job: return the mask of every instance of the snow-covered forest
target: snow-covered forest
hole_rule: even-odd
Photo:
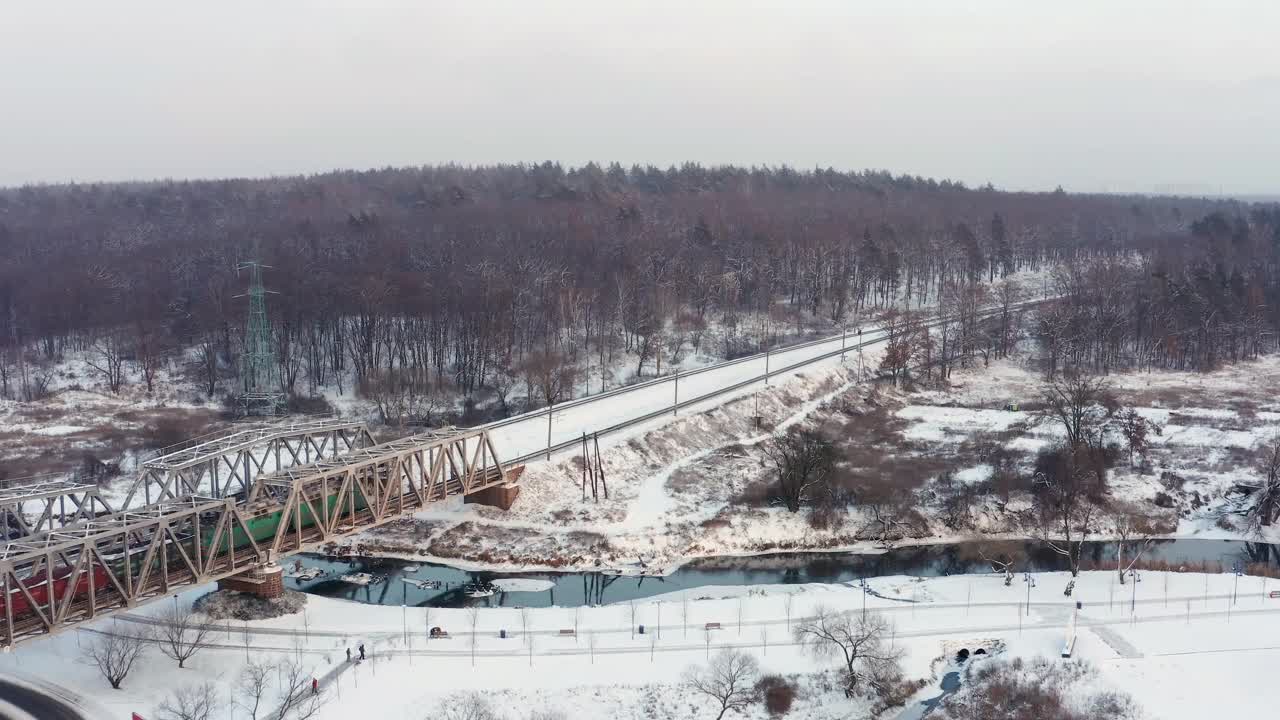
[[[247,277],[236,270],[246,259],[264,261],[282,389],[299,399],[355,386],[366,394],[411,391],[426,408],[482,406],[471,414],[509,414],[513,402],[542,403],[661,371],[693,354],[728,359],[812,330],[853,325],[882,310],[995,304],[1014,292],[1063,293],[1069,301],[1040,323],[1054,362],[1088,363],[1100,368],[1151,364],[1202,369],[1259,351],[1278,320],[1280,212],[1221,200],[1006,192],[878,172],[719,167],[564,167],[548,163],[489,167],[422,167],[252,180],[32,186],[0,191],[0,393],[16,400],[39,397],[50,389],[49,365],[69,352],[86,352],[112,391],[125,382],[152,383],[174,357],[191,383],[213,398],[236,390]],[[997,340],[969,335],[948,350],[944,333],[940,357],[990,350]],[[1010,287],[998,281],[1016,273],[1036,274],[1038,287]],[[1051,281],[1046,270],[1060,263],[1067,269]]]

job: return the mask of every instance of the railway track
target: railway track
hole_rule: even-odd
[[[613,390],[593,396],[586,396],[545,408],[480,426],[491,432],[523,424],[551,425],[557,414],[616,400],[620,401],[663,387],[672,387],[672,402],[663,404],[660,408],[639,412],[612,423],[587,430],[588,434],[610,435],[685,410],[705,405],[714,399],[725,398],[755,385],[763,385],[776,376],[786,375],[809,366],[885,342],[889,338],[882,329],[871,331],[872,338],[848,343],[848,335],[827,337],[655,379]],[[683,379],[687,384],[689,378],[741,367],[751,363],[762,364],[762,371],[684,399],[679,399],[678,384]],[[524,464],[537,461],[580,446],[580,433],[572,433],[572,437],[563,440],[548,442],[544,447],[523,453],[506,461],[512,464]],[[816,350],[825,345],[833,346],[781,366],[770,366],[769,359],[800,351]],[[1055,299],[1049,298],[1020,303],[1011,307],[1010,312],[1023,312]],[[933,329],[958,319],[955,314],[931,319],[924,323],[925,328]],[[1004,312],[1002,307],[981,312],[979,317],[986,319]]]

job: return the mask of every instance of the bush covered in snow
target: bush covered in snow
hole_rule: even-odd
[[[793,682],[779,675],[765,675],[758,680],[755,687],[770,715],[775,717],[783,715],[790,711],[797,694],[797,687]]]
[[[956,693],[944,699],[940,708],[939,720],[1121,720],[1142,718],[1142,713],[1128,696],[1102,686],[1097,671],[1086,662],[1075,660],[1060,662],[1038,658],[1025,663],[1020,657],[1009,661],[995,660],[970,666],[965,682]]]
[[[307,594],[287,589],[282,597],[274,599],[265,599],[249,593],[226,590],[219,590],[204,595],[195,602],[194,606],[197,611],[204,613],[212,620],[233,619],[243,621],[270,619],[300,612],[307,602]]]

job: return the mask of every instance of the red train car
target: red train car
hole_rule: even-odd
[[[22,584],[30,595],[41,608],[47,607],[50,587],[47,569],[22,580]],[[0,603],[0,611],[11,613],[11,617],[17,617],[25,614],[31,610],[31,603],[22,589],[11,584],[8,598]],[[76,585],[75,596],[87,593],[91,579],[95,590],[106,588],[109,580],[103,568],[95,566],[91,573],[81,573]],[[72,574],[72,568],[61,567],[56,569],[52,585],[55,601],[60,601],[63,597]]]

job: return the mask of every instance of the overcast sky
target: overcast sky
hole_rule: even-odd
[[[1228,0],[937,2],[564,1],[254,1],[10,0],[0,6],[0,184],[175,177],[255,176],[389,165],[534,161],[653,163],[701,162],[885,169],[1012,188],[1098,191],[1275,193],[1280,184],[1280,0]]]

